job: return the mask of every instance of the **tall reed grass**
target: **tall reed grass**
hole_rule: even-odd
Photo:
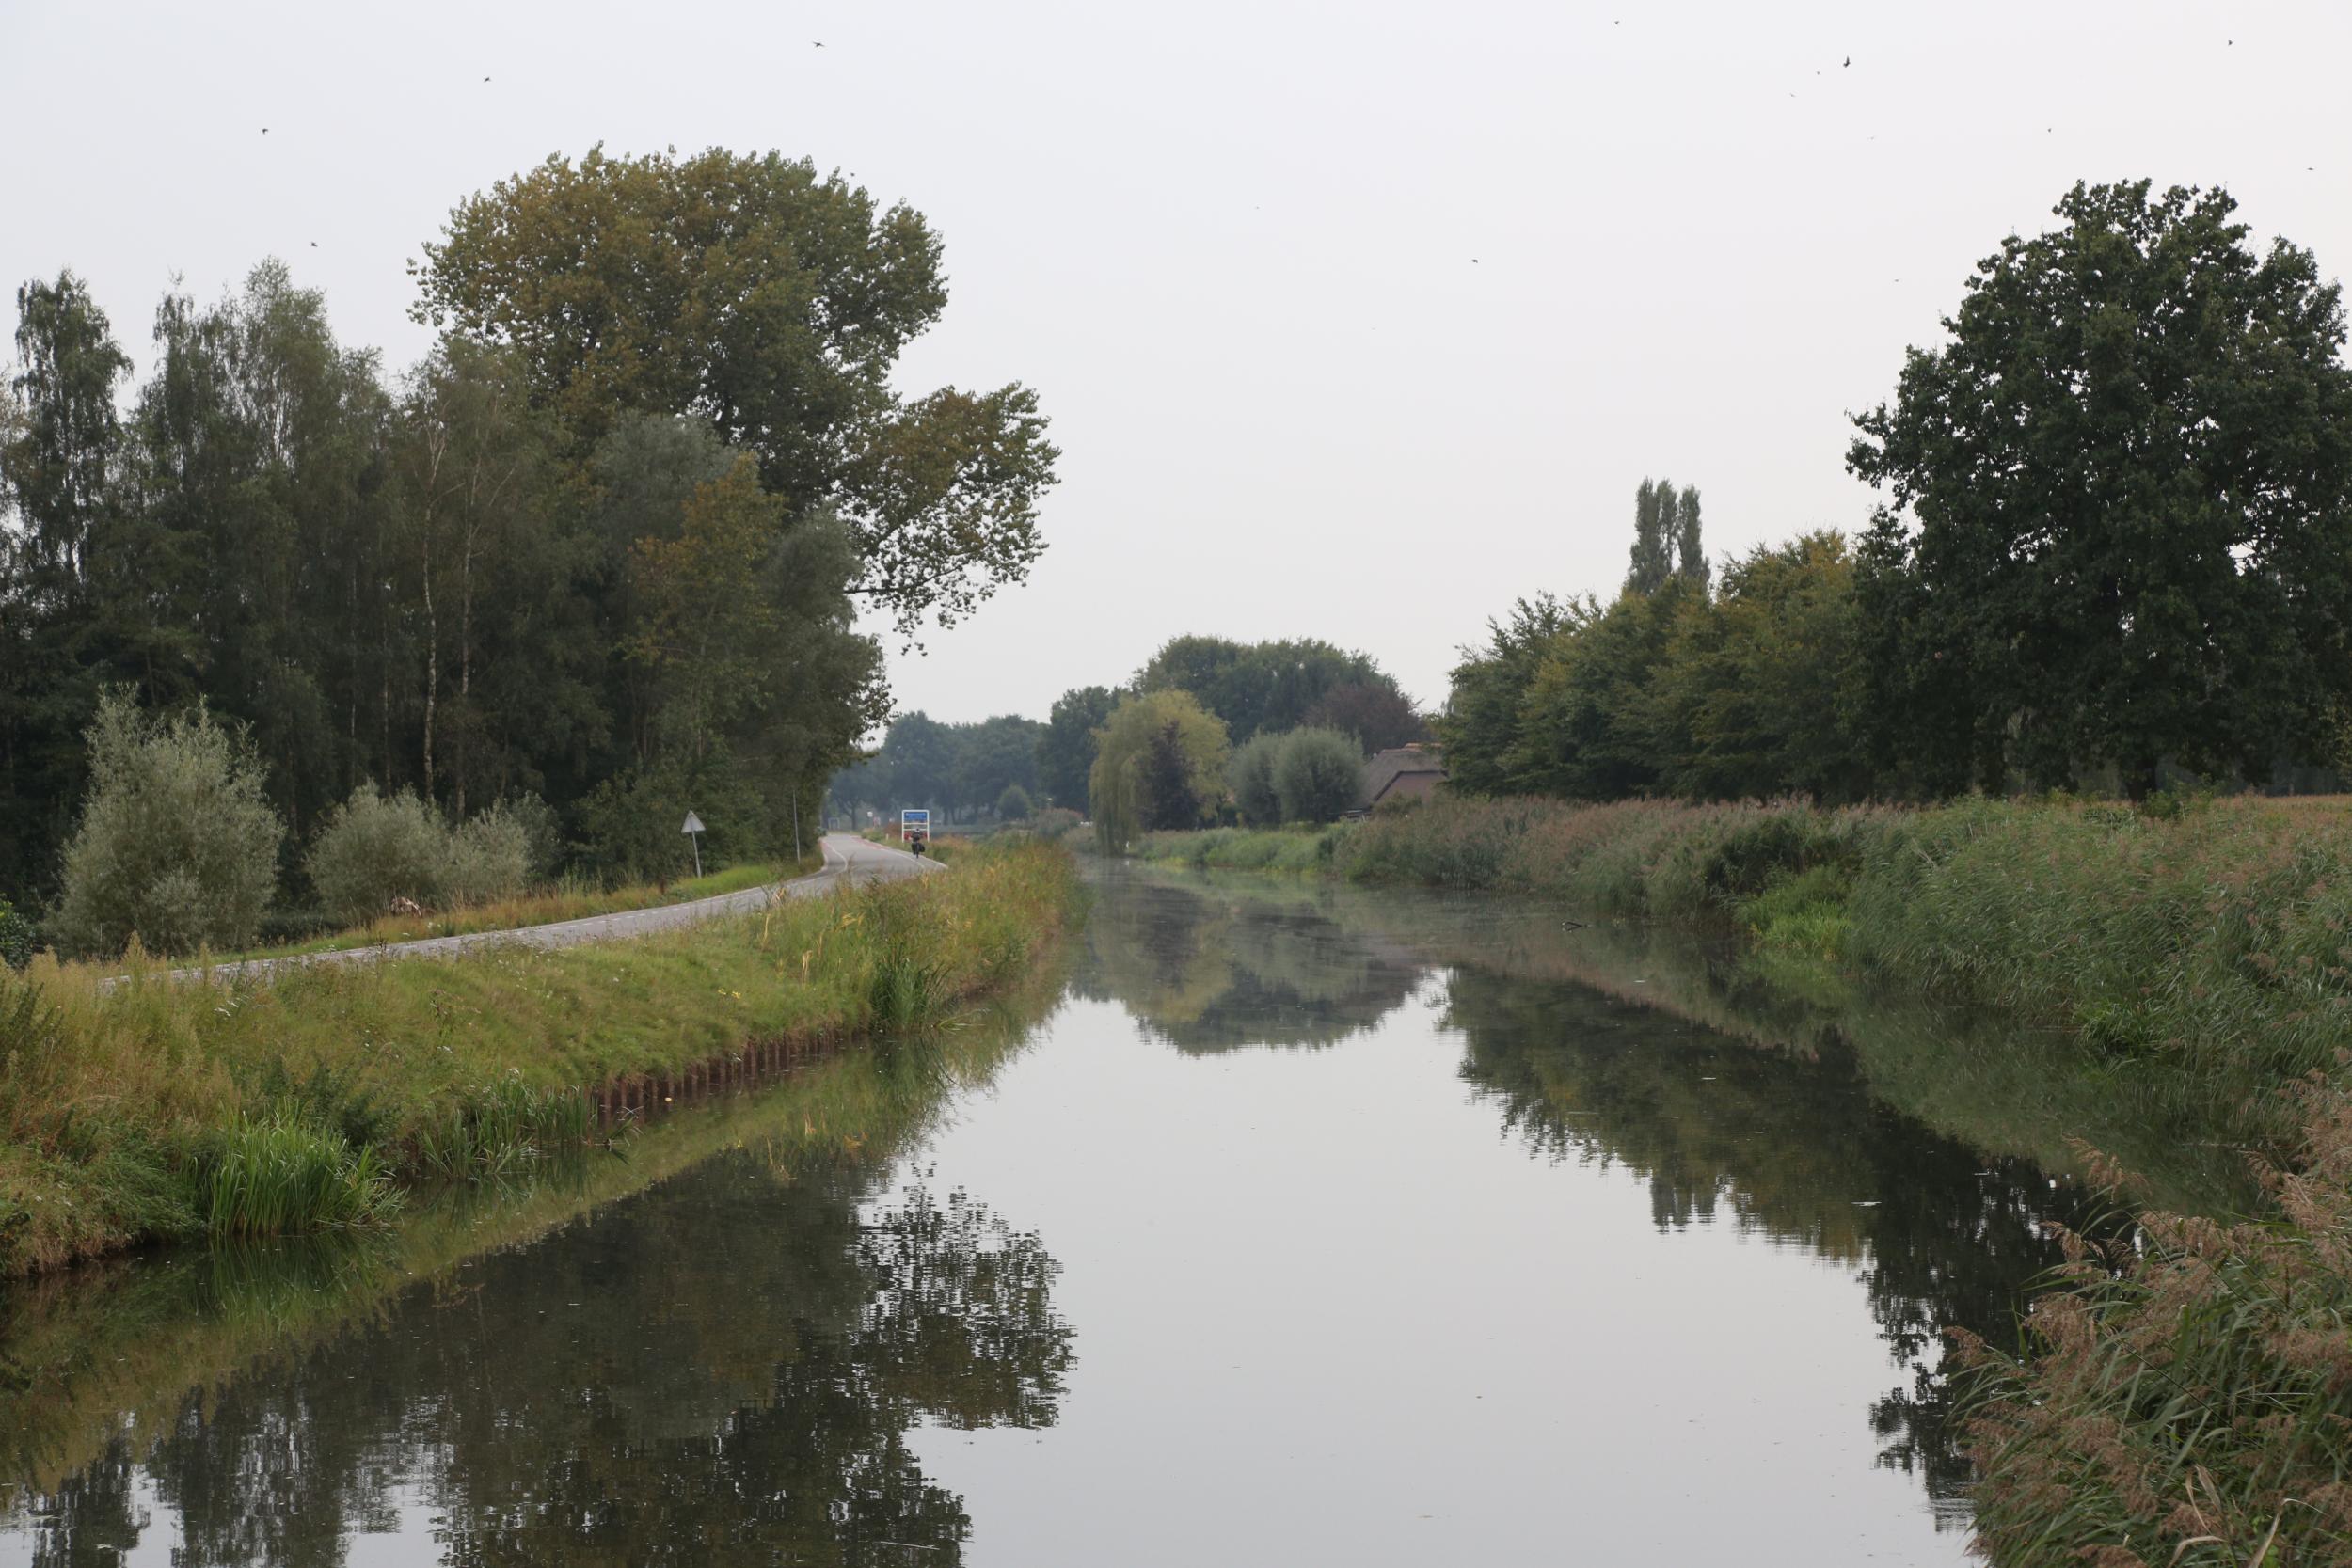
[[[1974,1499],[1980,1547],[1997,1564],[2086,1561],[2106,1568],[2289,1568],[2352,1561],[2352,1098],[2326,1080],[2312,1080],[2291,1096],[2303,1130],[2293,1165],[2265,1168],[2277,1217],[2232,1224],[2151,1212],[2099,1235],[2071,1235],[2058,1288],[2034,1302],[2022,1354],[2006,1355],[1973,1337],[1962,1337],[1971,1378],[1966,1446],[1981,1480]]]
[[[1318,865],[1352,879],[1549,895],[1602,916],[1745,931],[1767,952],[1831,965],[1899,990],[1998,1007],[2113,1069],[2160,1071],[2179,1093],[2230,1114],[2252,1104],[2252,1122],[2283,1138],[2269,1089],[2328,1067],[2352,1026],[2352,812],[2240,798],[2155,813],[2095,802],[1970,800],[1934,807],[1820,809],[1802,800],[1699,805],[1641,800],[1588,805],[1540,800],[1454,800],[1314,834],[1215,832],[1148,838],[1145,854],[1213,866]]]

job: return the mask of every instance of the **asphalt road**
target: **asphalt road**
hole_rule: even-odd
[[[546,948],[628,939],[688,926],[727,914],[757,911],[775,895],[802,898],[824,895],[839,885],[856,886],[940,871],[940,863],[848,834],[827,834],[819,841],[825,865],[818,872],[793,880],[691,901],[548,924],[271,958],[260,958],[172,972],[173,978],[266,978],[287,969],[325,963],[357,963],[454,954],[492,944],[512,943]]]

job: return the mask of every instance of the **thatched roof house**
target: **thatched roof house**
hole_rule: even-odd
[[[1404,798],[1428,798],[1447,776],[1438,749],[1418,743],[1377,752],[1367,765],[1361,809],[1370,810],[1387,800]]]

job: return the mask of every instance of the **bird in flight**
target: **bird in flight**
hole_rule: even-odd
[[[821,49],[826,45],[820,40],[813,41],[813,47]]]
[[[1842,62],[1841,68],[1851,68],[1851,56],[1846,56]]]
[[[269,134],[269,127],[262,127],[261,130],[261,134],[265,135]]]
[[[309,243],[310,248],[317,248],[318,245],[316,241],[312,241]]]

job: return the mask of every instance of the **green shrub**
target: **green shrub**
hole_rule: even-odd
[[[1851,880],[1850,873],[1832,865],[1818,865],[1803,872],[1786,877],[1741,905],[1739,917],[1760,946],[1833,962],[1847,957],[1851,927]]]
[[[1352,736],[1337,730],[1300,728],[1282,736],[1273,769],[1273,782],[1284,821],[1327,823],[1358,807],[1364,789],[1364,765],[1361,751]]]
[[[1014,783],[1006,785],[996,800],[996,814],[1001,820],[1008,822],[1025,821],[1031,816],[1034,808],[1029,793],[1018,784]]]
[[[313,842],[306,865],[323,910],[343,925],[359,925],[386,913],[396,900],[407,899],[423,908],[448,909],[509,897],[520,893],[531,879],[532,828],[524,815],[499,805],[453,829],[412,792],[388,796],[365,783],[331,816]]]
[[[517,895],[531,880],[532,855],[530,825],[520,816],[501,806],[472,818],[446,833],[440,902],[449,907],[483,903]]]
[[[663,768],[645,773],[631,768],[605,781],[574,806],[580,835],[577,849],[587,869],[612,883],[666,882],[691,872],[693,847],[680,831],[690,791],[685,778],[675,768]],[[707,823],[719,819],[705,800],[695,809]]]
[[[1282,748],[1282,736],[1262,732],[1236,750],[1228,763],[1227,781],[1242,821],[1249,827],[1275,827],[1283,821],[1282,803],[1275,784],[1275,768]]]
[[[564,856],[564,843],[561,818],[555,809],[537,794],[527,792],[501,801],[492,811],[516,823],[522,831],[527,849],[526,882],[535,885],[552,880],[562,868]]]
[[[64,852],[62,894],[53,922],[61,945],[75,953],[107,957],[123,951],[135,934],[149,952],[174,956],[207,944],[230,948],[250,942],[275,892],[282,824],[263,795],[263,771],[243,736],[220,727],[202,707],[167,717],[143,714],[120,692],[104,697],[87,735],[91,785],[77,827]]]
[[[0,897],[0,966],[22,971],[29,963],[37,948],[36,930],[33,922],[18,912],[6,897]]]
[[[322,906],[336,919],[354,926],[385,914],[395,899],[406,899],[425,908],[440,904],[451,858],[447,832],[436,813],[411,792],[386,797],[372,784],[363,784],[335,811],[313,841],[306,866]]]

